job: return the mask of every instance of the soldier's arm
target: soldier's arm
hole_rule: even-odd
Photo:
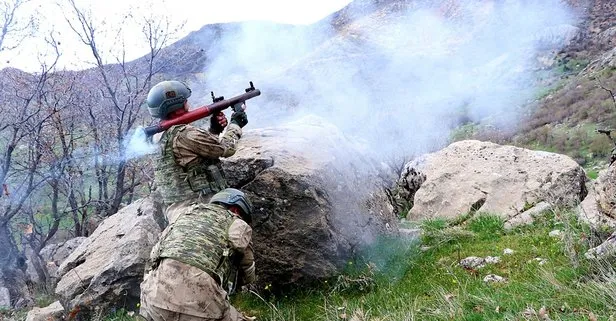
[[[239,263],[240,279],[240,285],[244,285],[253,283],[256,279],[254,255],[252,244],[250,244],[246,249]]]
[[[229,240],[233,249],[234,249],[239,256],[239,266],[238,266],[240,274],[241,285],[254,282],[255,278],[255,268],[254,255],[251,242],[252,230],[247,223],[240,219],[236,219],[232,224],[229,230]]]
[[[220,145],[224,148],[225,152],[220,157],[229,157],[235,154],[236,150],[237,144],[242,135],[242,129],[236,124],[229,124],[220,141]]]
[[[237,142],[241,138],[242,131],[240,127],[234,124],[230,124],[220,141],[218,136],[213,134],[208,131],[193,126],[189,126],[175,137],[174,146],[177,154],[182,155],[183,151],[196,154],[202,157],[209,158],[227,157],[231,156],[235,153]]]

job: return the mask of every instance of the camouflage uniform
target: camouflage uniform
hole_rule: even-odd
[[[239,285],[254,281],[254,257],[250,243],[252,231],[248,224],[220,205],[205,203],[216,193],[227,187],[219,158],[232,156],[243,131],[237,124],[228,124],[226,131],[221,138],[205,130],[189,125],[177,125],[170,128],[161,135],[159,143],[161,151],[156,161],[155,180],[158,189],[167,207],[166,214],[169,224],[151,253],[151,266],[141,285],[141,314],[149,320],[245,320],[229,303],[227,293],[224,288],[231,280],[231,276],[237,271]]]
[[[151,260],[155,269],[147,273],[141,287],[141,314],[149,320],[159,321],[168,320],[246,320],[235,308],[230,305],[225,287],[237,280],[236,287],[253,282],[255,277],[254,258],[250,242],[252,231],[248,224],[221,205],[215,204],[204,204],[196,201],[188,206],[174,209],[171,217],[175,218],[163,232],[160,240],[151,251]]]
[[[157,188],[160,192],[166,205],[171,205],[175,208],[185,206],[184,201],[200,200],[202,202],[207,202],[213,194],[227,187],[219,158],[234,155],[236,145],[242,134],[242,130],[237,124],[229,124],[226,131],[221,139],[217,136],[205,130],[189,125],[179,125],[173,126],[164,132],[160,138],[159,144],[161,151],[156,161],[155,174],[155,180]]]

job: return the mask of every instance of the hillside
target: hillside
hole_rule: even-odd
[[[575,158],[579,163],[589,168],[606,162],[614,144],[604,135],[596,132],[597,129],[613,129],[616,121],[616,103],[610,94],[616,87],[616,21],[614,17],[616,13],[616,6],[615,2],[597,0],[578,5],[581,20],[579,33],[571,44],[560,51],[550,70],[555,71],[557,76],[552,81],[543,84],[537,95],[538,99],[531,104],[533,111],[526,116],[517,132],[502,141],[530,147],[564,153]]]
[[[489,177],[494,190],[507,191],[504,184],[518,181],[525,186],[551,187],[561,168],[540,169],[546,155],[562,157],[575,168],[576,203],[587,197],[591,182],[606,165],[615,143],[596,130],[616,128],[616,5],[606,0],[477,1],[455,0],[357,0],[313,25],[300,26],[258,21],[207,25],[172,44],[158,47],[138,60],[107,65],[101,63],[86,71],[51,71],[31,74],[14,69],[0,70],[0,100],[7,102],[7,116],[0,120],[0,146],[4,147],[0,161],[0,257],[0,283],[10,287],[5,305],[17,308],[33,304],[23,262],[31,262],[39,279],[47,279],[45,260],[28,258],[27,248],[36,254],[48,245],[75,237],[91,237],[104,222],[129,204],[155,191],[152,156],[143,156],[156,150],[137,134],[138,127],[154,123],[143,104],[151,84],[167,78],[186,81],[194,91],[189,101],[193,107],[210,103],[210,91],[228,98],[243,91],[250,80],[263,94],[248,103],[249,124],[242,139],[244,152],[256,153],[230,171],[247,176],[236,179],[237,186],[251,194],[265,224],[255,224],[255,239],[264,238],[288,250],[280,256],[294,257],[297,249],[314,249],[317,257],[329,252],[336,264],[349,264],[349,272],[327,280],[315,275],[316,287],[306,293],[279,292],[275,282],[257,285],[267,299],[245,293],[235,298],[241,308],[271,320],[320,319],[378,320],[390,311],[404,319],[463,319],[466,312],[484,309],[497,318],[515,318],[527,308],[535,312],[544,306],[568,321],[584,319],[597,309],[602,317],[612,315],[616,308],[601,297],[602,287],[590,298],[573,298],[591,290],[579,284],[597,267],[583,259],[583,252],[606,236],[568,218],[570,212],[550,208],[550,215],[528,227],[506,231],[498,212],[474,216],[492,193],[477,178]],[[462,166],[459,178],[448,181],[452,187],[472,192],[470,205],[463,203],[462,219],[406,222],[426,173],[406,167],[407,161],[445,147],[455,140],[475,139],[567,154],[577,162],[561,155],[537,152],[540,157],[529,166],[546,177],[529,178],[527,168],[515,168],[506,174],[502,163],[518,165],[519,155],[511,151],[501,157],[482,148],[468,164],[494,161],[498,164],[474,169],[459,160],[466,156],[457,149],[445,163]],[[387,262],[361,261],[370,255],[347,261],[367,235],[348,228],[348,221],[368,229],[357,217],[364,210],[383,217],[385,212],[368,208],[375,204],[386,209],[392,220],[383,226],[396,232],[398,223],[424,229],[423,248],[407,241],[401,251],[381,251],[380,247],[396,248],[400,243],[375,243],[371,253],[388,254]],[[487,288],[474,269],[462,270],[455,265],[465,256],[499,254],[512,243],[520,253],[489,269],[514,281],[508,286],[495,285],[487,296],[479,292]],[[274,242],[281,229],[307,242],[345,231],[353,240],[326,251],[296,242]],[[556,196],[549,190],[530,193],[511,188],[525,197],[503,205],[515,218]],[[316,205],[296,204],[312,188],[302,184],[318,171],[325,181],[313,195],[332,209],[330,216],[314,217]],[[372,274],[372,263],[391,264],[403,274],[394,277],[404,285],[397,288],[388,275]],[[323,232],[307,232],[301,225],[294,233],[275,219],[291,225],[327,221]],[[293,285],[309,269],[283,261],[290,268],[283,271]],[[435,204],[451,203],[455,194],[434,184]],[[395,204],[399,178],[410,186],[404,203]],[[294,174],[287,184],[274,179],[286,163]],[[531,264],[544,255],[554,263],[549,271]],[[280,258],[272,256],[263,268],[271,273],[281,266]],[[543,298],[560,290],[562,306]],[[549,236],[555,228],[566,232],[560,240]],[[604,190],[605,204],[612,204],[612,190]],[[246,171],[268,174],[262,181]],[[133,292],[130,310],[138,301],[138,291]],[[557,190],[570,194],[575,189],[565,186]],[[100,53],[92,42],[90,48],[95,58]],[[515,299],[531,292],[527,302]],[[421,282],[438,272],[444,273],[432,280]],[[415,219],[427,217],[427,210],[417,214]],[[289,190],[298,191],[298,197],[290,197]],[[309,263],[310,256],[295,255]],[[263,282],[283,279],[275,275]],[[600,271],[601,278],[614,271]],[[275,294],[291,295],[290,301]],[[315,315],[323,307],[327,313]]]
[[[258,22],[207,25],[165,49],[168,54],[189,53],[188,58],[164,69],[166,76],[191,81],[199,100],[204,100],[211,90],[231,95],[251,79],[264,92],[253,115],[256,126],[263,126],[307,112],[325,113],[349,135],[361,135],[370,142],[379,142],[384,137],[396,137],[403,141],[413,140],[424,147],[409,146],[406,151],[414,153],[434,149],[452,139],[477,138],[566,153],[584,164],[603,160],[612,148],[603,135],[595,135],[593,126],[608,127],[613,122],[616,109],[606,90],[597,87],[597,76],[607,89],[616,87],[612,78],[614,38],[614,4],[609,1],[568,1],[566,6],[543,17],[547,9],[538,4],[516,7],[494,1],[468,3],[461,1],[361,0],[354,3],[310,26],[297,26]],[[527,14],[531,9],[542,22],[522,21],[515,16]],[[394,117],[400,107],[412,118]],[[383,151],[389,153],[396,152],[397,146],[386,146]],[[535,29],[521,30],[522,23],[531,23]],[[409,134],[407,128],[416,128],[421,137]],[[368,138],[362,132],[367,127],[375,129]],[[355,122],[348,122],[349,113],[353,114]],[[564,128],[577,128],[573,133]]]

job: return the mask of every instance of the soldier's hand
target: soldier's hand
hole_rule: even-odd
[[[224,113],[220,112],[210,117],[210,129],[209,129],[211,133],[217,135],[221,133],[227,125],[228,123],[227,119]]]
[[[247,116],[245,111],[242,109],[243,110],[235,111],[231,116],[231,123],[238,125],[242,129],[248,122]]]
[[[239,111],[245,111],[246,109],[246,103],[244,102],[239,102],[232,106],[232,110],[236,112]]]

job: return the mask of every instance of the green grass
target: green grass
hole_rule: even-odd
[[[13,321],[21,320],[25,320],[26,319],[27,311],[22,309],[23,310],[12,310],[4,308],[0,308],[0,320]]]
[[[144,320],[141,318],[137,317],[136,313],[129,312],[123,309],[121,309],[117,311],[103,318],[102,317],[102,321],[125,321]]]
[[[594,180],[598,178],[599,172],[596,170],[586,170],[587,177],[592,180]]]
[[[559,62],[555,69],[557,73],[569,75],[573,74],[573,75],[577,74],[581,71],[588,65],[590,61],[586,59],[567,59],[569,60]]]
[[[249,315],[257,316],[258,320],[517,320],[523,320],[524,312],[532,320],[540,320],[538,314],[543,306],[552,320],[588,320],[591,312],[602,321],[616,315],[616,282],[598,282],[615,271],[611,266],[596,269],[594,263],[584,259],[583,254],[587,248],[589,230],[568,215],[551,213],[531,226],[505,232],[502,219],[490,215],[480,214],[456,226],[445,220],[431,220],[420,223],[425,232],[421,242],[412,242],[399,239],[385,238],[361,252],[357,259],[347,263],[348,267],[343,276],[325,281],[318,288],[304,289],[267,299],[257,291],[238,294],[233,299],[233,304]],[[501,256],[501,262],[477,270],[466,270],[457,265],[459,260],[469,256]],[[485,284],[482,278],[489,273],[508,278],[507,284]],[[557,238],[548,235],[554,228],[563,231],[562,236]],[[505,247],[516,251],[511,255],[502,254]],[[540,265],[536,258],[546,259],[546,264]]]

